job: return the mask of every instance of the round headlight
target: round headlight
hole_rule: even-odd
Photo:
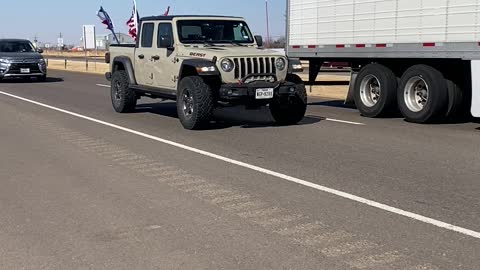
[[[230,72],[234,69],[234,65],[233,61],[227,58],[226,58],[221,61],[221,66],[222,70],[226,72]]]
[[[275,65],[276,67],[279,71],[283,71],[286,67],[286,60],[283,58],[279,58],[275,61]]]

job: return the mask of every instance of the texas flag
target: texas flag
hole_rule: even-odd
[[[97,15],[100,19],[105,26],[106,24],[107,29],[111,31],[114,37],[116,42],[119,43],[119,41],[116,35],[114,30],[114,26],[113,22],[108,14],[103,8],[101,5],[99,12],[98,10]]]

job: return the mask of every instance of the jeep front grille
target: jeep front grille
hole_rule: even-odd
[[[234,71],[235,75],[235,79],[242,79],[251,74],[276,74],[275,61],[275,57],[248,57],[246,58],[235,58],[233,59],[235,66]]]

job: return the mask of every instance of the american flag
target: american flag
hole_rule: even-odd
[[[165,10],[164,16],[168,16],[170,12],[170,7],[169,5],[166,11]]]
[[[126,23],[129,28],[129,34],[136,42],[137,38],[137,33],[138,27],[139,17],[137,9],[136,1],[134,0],[134,6],[131,18]]]

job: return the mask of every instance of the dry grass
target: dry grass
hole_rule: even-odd
[[[65,61],[61,60],[51,60],[51,58],[48,62],[48,68],[52,70],[64,70],[68,71],[88,73],[97,74],[104,74],[109,71],[109,65],[105,63],[100,63],[90,62],[87,69],[85,62],[81,61],[67,61],[67,66],[65,69]]]
[[[95,74],[104,74],[109,71],[109,65],[105,63],[98,63],[90,62],[89,64],[88,71],[84,61],[67,61],[67,67],[65,70],[65,62],[62,60],[51,60],[50,58],[48,68],[52,70],[62,70]],[[348,85],[342,85],[320,86],[307,87],[308,96],[319,97],[327,99],[343,100],[346,98],[348,90]],[[319,75],[317,80],[324,82],[348,82],[350,79],[349,75],[340,74],[338,75]],[[304,80],[308,80],[308,75],[302,74],[299,76]]]
[[[74,52],[62,51],[48,50],[43,53],[44,56],[56,56],[78,58],[85,57],[85,52]],[[97,51],[99,52],[94,51],[90,51],[86,53],[88,57],[93,57],[104,58],[105,56],[105,51]]]
[[[319,97],[329,99],[341,100],[345,100],[347,96],[349,87],[348,85],[317,85],[311,87],[307,85],[307,91],[309,96]],[[320,74],[316,80],[328,83],[329,82],[344,82],[346,83],[350,81],[350,76],[341,74],[337,75],[324,75]],[[304,74],[299,75],[304,81],[308,81],[308,75]]]
[[[311,88],[307,85],[307,90],[308,96],[324,98],[324,99],[339,100],[345,100],[347,96],[348,92],[348,86],[312,86]]]

